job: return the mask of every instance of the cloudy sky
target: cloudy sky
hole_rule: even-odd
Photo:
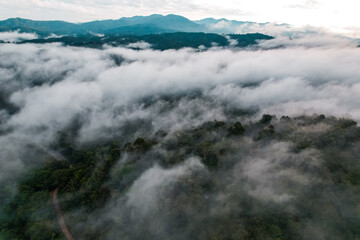
[[[260,22],[284,22],[299,26],[308,25],[321,26],[335,30],[350,31],[360,31],[360,19],[358,16],[358,11],[360,4],[359,0],[275,0],[271,1],[265,0],[225,0],[221,1],[211,0],[195,0],[191,1],[163,0],[48,0],[0,0],[0,13],[1,19],[5,19],[13,17],[19,17],[43,20],[56,19],[65,20],[75,22],[80,22],[98,19],[116,19],[124,16],[145,15],[149,15],[154,13],[167,14],[177,14],[182,15],[194,20],[209,17],[221,18],[224,17],[230,19],[255,21]]]

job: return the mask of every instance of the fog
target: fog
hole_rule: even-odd
[[[7,102],[20,108],[19,112],[11,116],[5,125],[17,125],[24,129],[44,125],[48,127],[56,125],[63,126],[76,115],[85,111],[92,115],[89,120],[92,127],[99,128],[104,126],[93,126],[99,117],[107,115],[105,122],[116,121],[123,115],[109,116],[116,107],[133,104],[141,98],[165,94],[183,93],[187,91],[198,90],[206,97],[219,104],[229,103],[239,108],[257,108],[261,113],[270,112],[280,115],[299,115],[309,111],[337,116],[350,116],[356,120],[360,120],[360,114],[357,105],[359,93],[359,81],[360,71],[358,67],[359,50],[350,44],[338,46],[338,41],[334,46],[327,43],[323,46],[303,47],[301,43],[297,46],[271,50],[245,51],[236,51],[217,49],[204,52],[195,52],[189,49],[162,51],[145,50],[139,51],[122,48],[109,48],[102,50],[66,47],[55,45],[2,45],[0,62],[2,91],[8,98]],[[115,65],[114,56],[125,59],[120,66]],[[269,46],[272,40],[262,43]]]
[[[358,106],[360,99],[360,70],[359,65],[360,53],[359,48],[342,39],[329,45],[333,38],[319,45],[316,37],[310,45],[303,46],[303,41],[287,41],[289,47],[285,48],[265,50],[233,50],[216,48],[201,53],[191,49],[156,51],[149,49],[140,51],[124,48],[107,48],[103,50],[97,50],[85,48],[65,47],[57,44],[41,45],[24,44],[20,45],[4,44],[0,45],[0,78],[2,99],[4,107],[1,111],[1,129],[7,133],[1,136],[2,141],[11,138],[29,139],[37,144],[45,145],[53,139],[55,132],[66,127],[75,117],[82,116],[84,122],[81,128],[79,141],[86,141],[101,136],[105,128],[120,128],[127,122],[139,119],[150,120],[154,131],[161,129],[173,130],[185,127],[189,128],[210,120],[222,120],[227,118],[225,111],[229,107],[257,112],[249,118],[256,118],[264,113],[294,116],[317,113],[360,120],[360,110]],[[156,99],[164,95],[183,95],[179,101],[170,104]],[[275,39],[260,44],[268,46],[277,41],[283,43],[285,39]],[[146,98],[153,98],[153,104],[146,107],[142,101]],[[115,63],[115,58],[124,59],[120,66]],[[2,159],[5,165],[8,159]]]
[[[189,49],[158,51],[151,49],[149,44],[142,42],[125,47],[107,47],[97,49],[70,47],[59,44],[0,44],[0,186],[10,186],[7,199],[16,194],[16,182],[26,171],[52,157],[53,147],[59,137],[59,132],[74,128],[73,145],[77,146],[105,140],[120,139],[122,143],[133,142],[138,137],[156,138],[161,130],[165,132],[164,143],[151,149],[148,153],[127,159],[126,154],[120,158],[113,169],[108,184],[117,186],[116,171],[121,170],[127,161],[134,161],[138,170],[132,178],[131,186],[125,194],[112,194],[102,210],[91,217],[84,217],[86,211],[82,209],[69,213],[69,218],[83,216],[85,222],[73,225],[79,235],[87,224],[98,230],[106,225],[105,219],[117,222],[122,227],[127,226],[125,221],[138,225],[133,229],[141,229],[141,224],[151,224],[147,233],[152,239],[166,239],[171,232],[173,239],[186,239],[186,235],[171,222],[165,223],[174,217],[167,215],[174,203],[166,202],[162,196],[169,196],[180,201],[175,193],[182,183],[188,187],[186,179],[194,175],[206,181],[211,173],[193,152],[182,162],[170,167],[161,166],[160,162],[177,152],[166,147],[181,131],[189,131],[209,121],[240,121],[246,124],[259,120],[263,114],[294,117],[324,114],[340,118],[350,118],[360,122],[360,49],[349,40],[326,36],[307,37],[292,40],[281,37],[262,42],[254,49],[230,49],[215,47],[205,51]],[[234,199],[253,199],[263,206],[270,205],[280,212],[297,213],[297,199],[312,195],[308,192],[324,183],[318,175],[323,167],[323,154],[314,148],[298,152],[292,150],[294,144],[284,141],[272,141],[264,146],[256,142],[249,136],[241,140],[224,140],[225,136],[211,135],[206,138],[229,146],[233,151],[224,157],[224,169],[214,175],[213,182],[216,190],[205,194],[203,202],[207,207],[197,212],[194,205],[183,207],[188,220],[194,211],[194,230],[208,216],[218,216],[223,212],[238,211]],[[291,136],[297,136],[305,133],[309,136],[317,136],[333,128],[333,122],[303,127],[298,131],[291,125]],[[312,224],[303,222],[294,231],[304,230],[308,236],[317,231],[328,236],[317,221],[321,221],[320,217],[313,217]],[[122,230],[113,228],[106,235],[108,239],[115,239]],[[288,133],[283,124],[272,123],[280,133]],[[0,39],[8,41],[15,39],[11,34],[2,33]],[[251,206],[252,211],[256,213],[258,208]],[[144,233],[139,230],[137,240]],[[321,199],[326,198],[325,193],[319,195]],[[355,147],[348,153],[355,154]]]
[[[32,33],[20,33],[18,29],[17,31],[9,32],[0,32],[0,41],[9,42],[13,42],[11,43],[23,41],[24,40],[28,40],[37,39],[38,37],[36,34]]]

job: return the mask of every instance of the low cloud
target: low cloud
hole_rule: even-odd
[[[190,158],[180,165],[174,167],[170,169],[164,169],[158,166],[155,166],[147,170],[135,181],[131,187],[127,196],[128,197],[127,204],[129,207],[133,208],[133,214],[139,217],[149,214],[155,214],[155,212],[150,212],[162,207],[157,205],[159,203],[159,199],[164,195],[166,191],[169,191],[169,187],[173,184],[177,182],[179,177],[181,177],[194,171],[205,170],[205,166],[200,162],[200,159],[196,158]]]
[[[38,37],[36,34],[32,33],[20,33],[18,29],[17,31],[9,32],[0,32],[0,41],[15,43],[13,42],[19,42],[25,40],[30,40],[37,39]]]
[[[293,198],[297,198],[302,189],[314,184],[320,180],[315,178],[314,174],[310,172],[310,169],[319,167],[322,163],[320,159],[320,154],[314,150],[310,150],[295,154],[291,152],[289,144],[282,142],[278,142],[265,147],[261,149],[255,149],[245,161],[238,164],[234,169],[234,177],[236,181],[243,182],[247,192],[252,196],[262,201],[270,201],[279,204],[291,202]],[[309,173],[304,172],[305,167],[308,169]],[[291,184],[292,188],[288,188]]]
[[[139,49],[147,49],[151,48],[151,44],[148,43],[143,41],[139,41],[141,42],[131,43],[127,45],[128,48]]]
[[[297,116],[307,112],[328,114],[341,117],[347,114],[359,122],[360,112],[356,104],[359,91],[359,75],[358,61],[360,53],[358,48],[345,40],[329,38],[316,43],[316,39],[294,40],[277,39],[259,43],[270,50],[242,51],[235,51],[216,48],[203,52],[189,49],[161,51],[156,51],[149,49],[139,51],[123,48],[107,48],[102,50],[68,47],[57,45],[16,45],[6,44],[0,46],[1,51],[0,62],[2,93],[7,103],[19,108],[18,112],[10,116],[6,112],[2,114],[6,120],[3,126],[22,130],[45,127],[43,131],[54,131],[65,126],[77,115],[85,115],[87,120],[81,131],[86,136],[105,127],[119,126],[127,120],[138,118],[150,118],[154,126],[182,126],[191,125],[214,118],[225,119],[224,111],[229,103],[234,108],[258,110],[259,114],[269,112],[281,115]],[[141,105],[144,98],[161,98],[163,94],[184,96],[180,102],[170,105],[165,101],[155,101],[154,105]],[[192,105],[199,112],[196,116],[186,112]],[[122,58],[120,67],[113,57]],[[281,44],[282,48],[270,49]],[[182,119],[188,119],[181,124]]]

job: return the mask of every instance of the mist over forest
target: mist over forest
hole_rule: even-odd
[[[184,46],[157,48],[137,37],[123,45],[104,43],[101,36],[97,36],[96,48],[92,38],[81,46],[74,44],[79,38],[56,40],[39,39],[36,33],[0,32],[0,111],[0,239],[68,239],[59,224],[58,215],[52,199],[55,191],[68,229],[74,239],[175,239],[277,239],[360,239],[360,104],[360,49],[353,40],[326,34],[310,34],[292,38],[280,36],[251,40],[250,44],[238,45],[240,37],[219,35],[227,43],[193,47]],[[211,41],[206,36],[201,41]]]

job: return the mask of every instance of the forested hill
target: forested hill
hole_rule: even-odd
[[[197,21],[192,21],[182,16],[172,14],[166,15],[154,14],[149,16],[143,16],[125,17],[114,20],[103,20],[80,23],[73,23],[62,21],[40,21],[18,18],[13,18],[0,21],[0,32],[6,32],[20,35],[25,33],[29,34],[27,39],[19,37],[20,40],[8,40],[0,39],[0,43],[12,42],[29,43],[49,43],[60,42],[67,46],[74,46],[100,48],[105,44],[111,46],[124,46],[136,49],[149,48],[160,50],[177,49],[187,47],[204,49],[216,46],[225,47],[229,46],[234,47],[245,47],[256,44],[258,40],[267,40],[274,37],[258,33],[251,33],[251,30],[245,32],[249,34],[235,34],[238,26],[256,24],[258,23],[248,22],[232,21],[224,19],[205,19]],[[226,28],[219,28],[218,25],[226,21],[230,27]]]
[[[91,32],[105,34],[123,34],[129,31],[138,31],[138,34],[145,34],[158,33],[182,31],[189,32],[197,32],[205,30],[203,26],[191,21],[184,17],[176,15],[167,15],[165,16],[157,14],[147,16],[138,16],[127,18],[124,17],[116,20],[109,20],[95,21],[83,23],[73,23],[62,21],[36,21],[28,19],[17,18],[13,18],[2,21],[0,21],[0,31],[10,31],[19,30],[22,32],[29,32],[36,33],[42,36],[53,34],[61,35],[84,34]]]
[[[258,23],[254,22],[230,20],[222,18],[223,19],[216,19],[210,18],[194,21],[191,20],[179,15],[169,14],[170,15],[152,14],[154,15],[145,16],[123,17],[118,19],[110,20],[102,20],[80,23],[74,23],[62,21],[41,21],[19,18],[11,18],[6,20],[0,21],[0,32],[17,31],[29,33],[35,33],[42,37],[49,36],[52,34],[61,35],[59,36],[78,34],[76,35],[81,35],[89,33],[108,34],[127,34],[131,32],[138,35],[154,34],[176,32],[194,32],[217,33],[225,34],[234,33],[239,33],[239,28],[248,27],[255,25],[263,26],[269,23]]]
[[[173,49],[178,49],[186,47],[199,48],[207,48],[215,46],[226,47],[226,46],[243,47],[256,44],[258,40],[268,40],[274,37],[258,33],[250,34],[234,34],[224,35],[208,33],[193,33],[177,32],[175,33],[154,34],[148,35],[120,35],[98,36],[90,34],[79,36],[69,36],[57,38],[26,40],[21,43],[52,43],[57,42],[65,44],[63,45],[86,47],[92,47],[97,48],[101,47],[105,44],[112,46],[127,46],[133,48],[140,48],[149,47],[160,50]]]
[[[63,156],[61,161],[49,155],[47,162],[27,174],[18,186],[17,194],[11,201],[6,198],[0,202],[4,214],[0,219],[0,239],[17,239],[60,240],[64,239],[58,224],[56,214],[49,193],[59,192],[62,207],[69,228],[76,239],[145,239],[172,239],[176,240],[191,239],[242,239],[251,240],[262,239],[285,240],[317,239],[313,234],[319,234],[326,239],[359,239],[359,186],[360,180],[359,153],[360,129],[354,121],[323,116],[291,118],[284,116],[280,119],[270,115],[265,115],[256,123],[249,122],[212,121],[188,130],[182,129],[172,134],[162,131],[127,142],[125,138],[115,138],[110,141],[96,141],[85,146],[75,146],[73,137],[75,128],[59,131],[58,140],[52,148]],[[3,188],[0,192],[4,197],[8,188]]]

